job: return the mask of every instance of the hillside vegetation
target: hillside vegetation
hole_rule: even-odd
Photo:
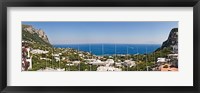
[[[28,25],[22,25],[22,40],[24,41],[28,41],[32,43],[33,44],[37,44],[33,46],[41,46],[52,47],[52,45],[48,42],[47,42],[39,36],[39,34],[35,32],[35,29]],[[27,29],[27,28],[33,28],[28,30]]]

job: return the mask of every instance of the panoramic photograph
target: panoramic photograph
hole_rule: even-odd
[[[110,71],[151,71],[178,71],[178,21],[136,21],[138,22],[130,21],[112,21],[83,21],[78,22],[74,21],[69,22],[43,21],[21,21],[22,46],[22,52],[21,71],[59,72],[62,71],[99,71],[103,72]]]

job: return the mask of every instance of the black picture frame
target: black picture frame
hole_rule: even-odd
[[[200,28],[200,0],[2,0],[0,3],[0,54],[1,52],[0,61],[0,91],[3,93],[36,93],[34,92],[41,93],[58,93],[58,92],[62,93],[67,92],[76,93],[89,92],[87,93],[97,92],[101,93],[99,92],[131,93],[150,93],[148,92],[157,93],[200,93],[199,88],[200,78],[198,78],[200,74],[199,72],[199,68],[200,66],[199,61],[200,57],[198,57],[200,52],[199,48],[199,40],[200,32],[199,34]],[[93,7],[193,7],[193,24],[194,22],[193,29],[193,47],[193,55],[194,53],[193,60],[194,65],[193,72],[193,82],[194,86],[183,86],[185,87],[179,86],[169,86],[171,87],[163,86],[145,86],[141,87],[137,86],[129,87],[131,86],[124,87],[126,86],[100,86],[86,86],[88,87],[80,86],[75,87],[69,86],[71,87],[64,87],[52,86],[50,87],[46,86],[38,87],[40,86],[35,87],[27,86],[7,86],[7,7],[70,7],[89,7],[87,6]]]

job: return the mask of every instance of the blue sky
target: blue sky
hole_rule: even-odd
[[[130,44],[161,44],[167,39],[170,32],[172,28],[177,28],[178,26],[178,21],[149,22],[44,22],[46,21],[40,22],[30,22],[26,21],[28,22],[22,22],[22,24],[32,25],[34,28],[38,29],[42,29],[47,35],[51,44],[75,44],[100,43],[111,43]]]

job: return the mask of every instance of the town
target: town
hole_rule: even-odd
[[[117,54],[113,55],[97,56],[90,53],[70,48],[46,48],[45,50],[39,49],[35,49],[29,46],[30,42],[26,41],[22,41],[22,70],[25,71],[29,70],[30,71],[178,71],[178,55],[176,51],[176,53],[172,53],[170,54],[165,52],[170,52],[170,51],[166,49],[162,51],[149,54],[136,54],[132,55],[128,54]],[[175,47],[174,51],[177,50]]]

